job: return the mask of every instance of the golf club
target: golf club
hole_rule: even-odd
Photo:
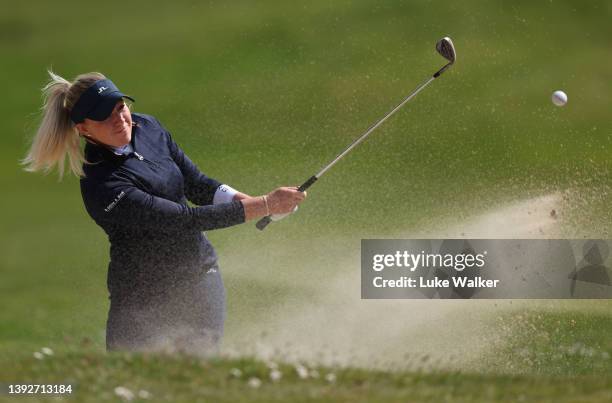
[[[309,188],[314,183],[334,165],[360,143],[370,134],[405,104],[409,101],[434,80],[450,67],[456,60],[456,52],[452,41],[449,37],[445,37],[436,42],[436,51],[449,62],[445,65],[414,90],[386,115],[381,119],[371,126],[358,138],[333,160],[320,171],[316,175],[312,176],[297,189],[302,192]],[[256,223],[256,227],[260,230],[266,229],[264,228],[273,221],[278,221],[289,214],[280,214],[276,215],[266,216],[262,218]]]

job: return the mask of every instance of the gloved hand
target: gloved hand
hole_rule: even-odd
[[[280,214],[274,214],[270,216],[271,220],[274,221],[278,221],[286,217],[291,214],[295,213],[298,209],[298,208],[297,204],[292,211],[288,213]]]

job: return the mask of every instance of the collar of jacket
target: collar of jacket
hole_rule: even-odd
[[[84,151],[85,159],[90,162],[97,162],[101,160],[105,160],[113,162],[116,161],[122,161],[127,159],[128,155],[119,155],[113,152],[113,150],[109,148],[105,145],[95,142],[90,139],[86,139],[86,143]]]
[[[119,162],[123,161],[129,157],[129,155],[119,155],[106,145],[98,142],[90,138],[84,137],[86,141],[84,152],[85,159],[90,162],[94,163],[103,160],[114,162]],[[136,151],[134,138],[138,127],[138,125],[133,125],[131,139],[130,143],[134,152]]]

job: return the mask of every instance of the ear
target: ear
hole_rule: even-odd
[[[85,124],[83,123],[77,123],[75,126],[79,133],[88,137],[90,136],[90,134]]]

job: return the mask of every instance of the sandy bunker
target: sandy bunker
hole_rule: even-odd
[[[228,335],[223,351],[232,355],[249,354],[265,359],[278,359],[327,364],[360,366],[371,368],[434,368],[479,370],[480,357],[494,348],[497,343],[503,343],[504,335],[494,329],[492,320],[500,314],[527,304],[547,305],[546,301],[542,302],[501,300],[360,300],[359,249],[344,254],[344,260],[334,262],[334,273],[339,273],[307,301],[292,301],[272,306],[267,314],[255,323],[250,323],[242,332],[250,336]],[[404,233],[389,234],[389,238],[556,238],[562,236],[560,228],[562,197],[558,194],[549,194],[540,197],[509,203],[462,222],[447,226],[434,224],[424,232],[408,231]],[[327,249],[335,243],[326,240]]]

